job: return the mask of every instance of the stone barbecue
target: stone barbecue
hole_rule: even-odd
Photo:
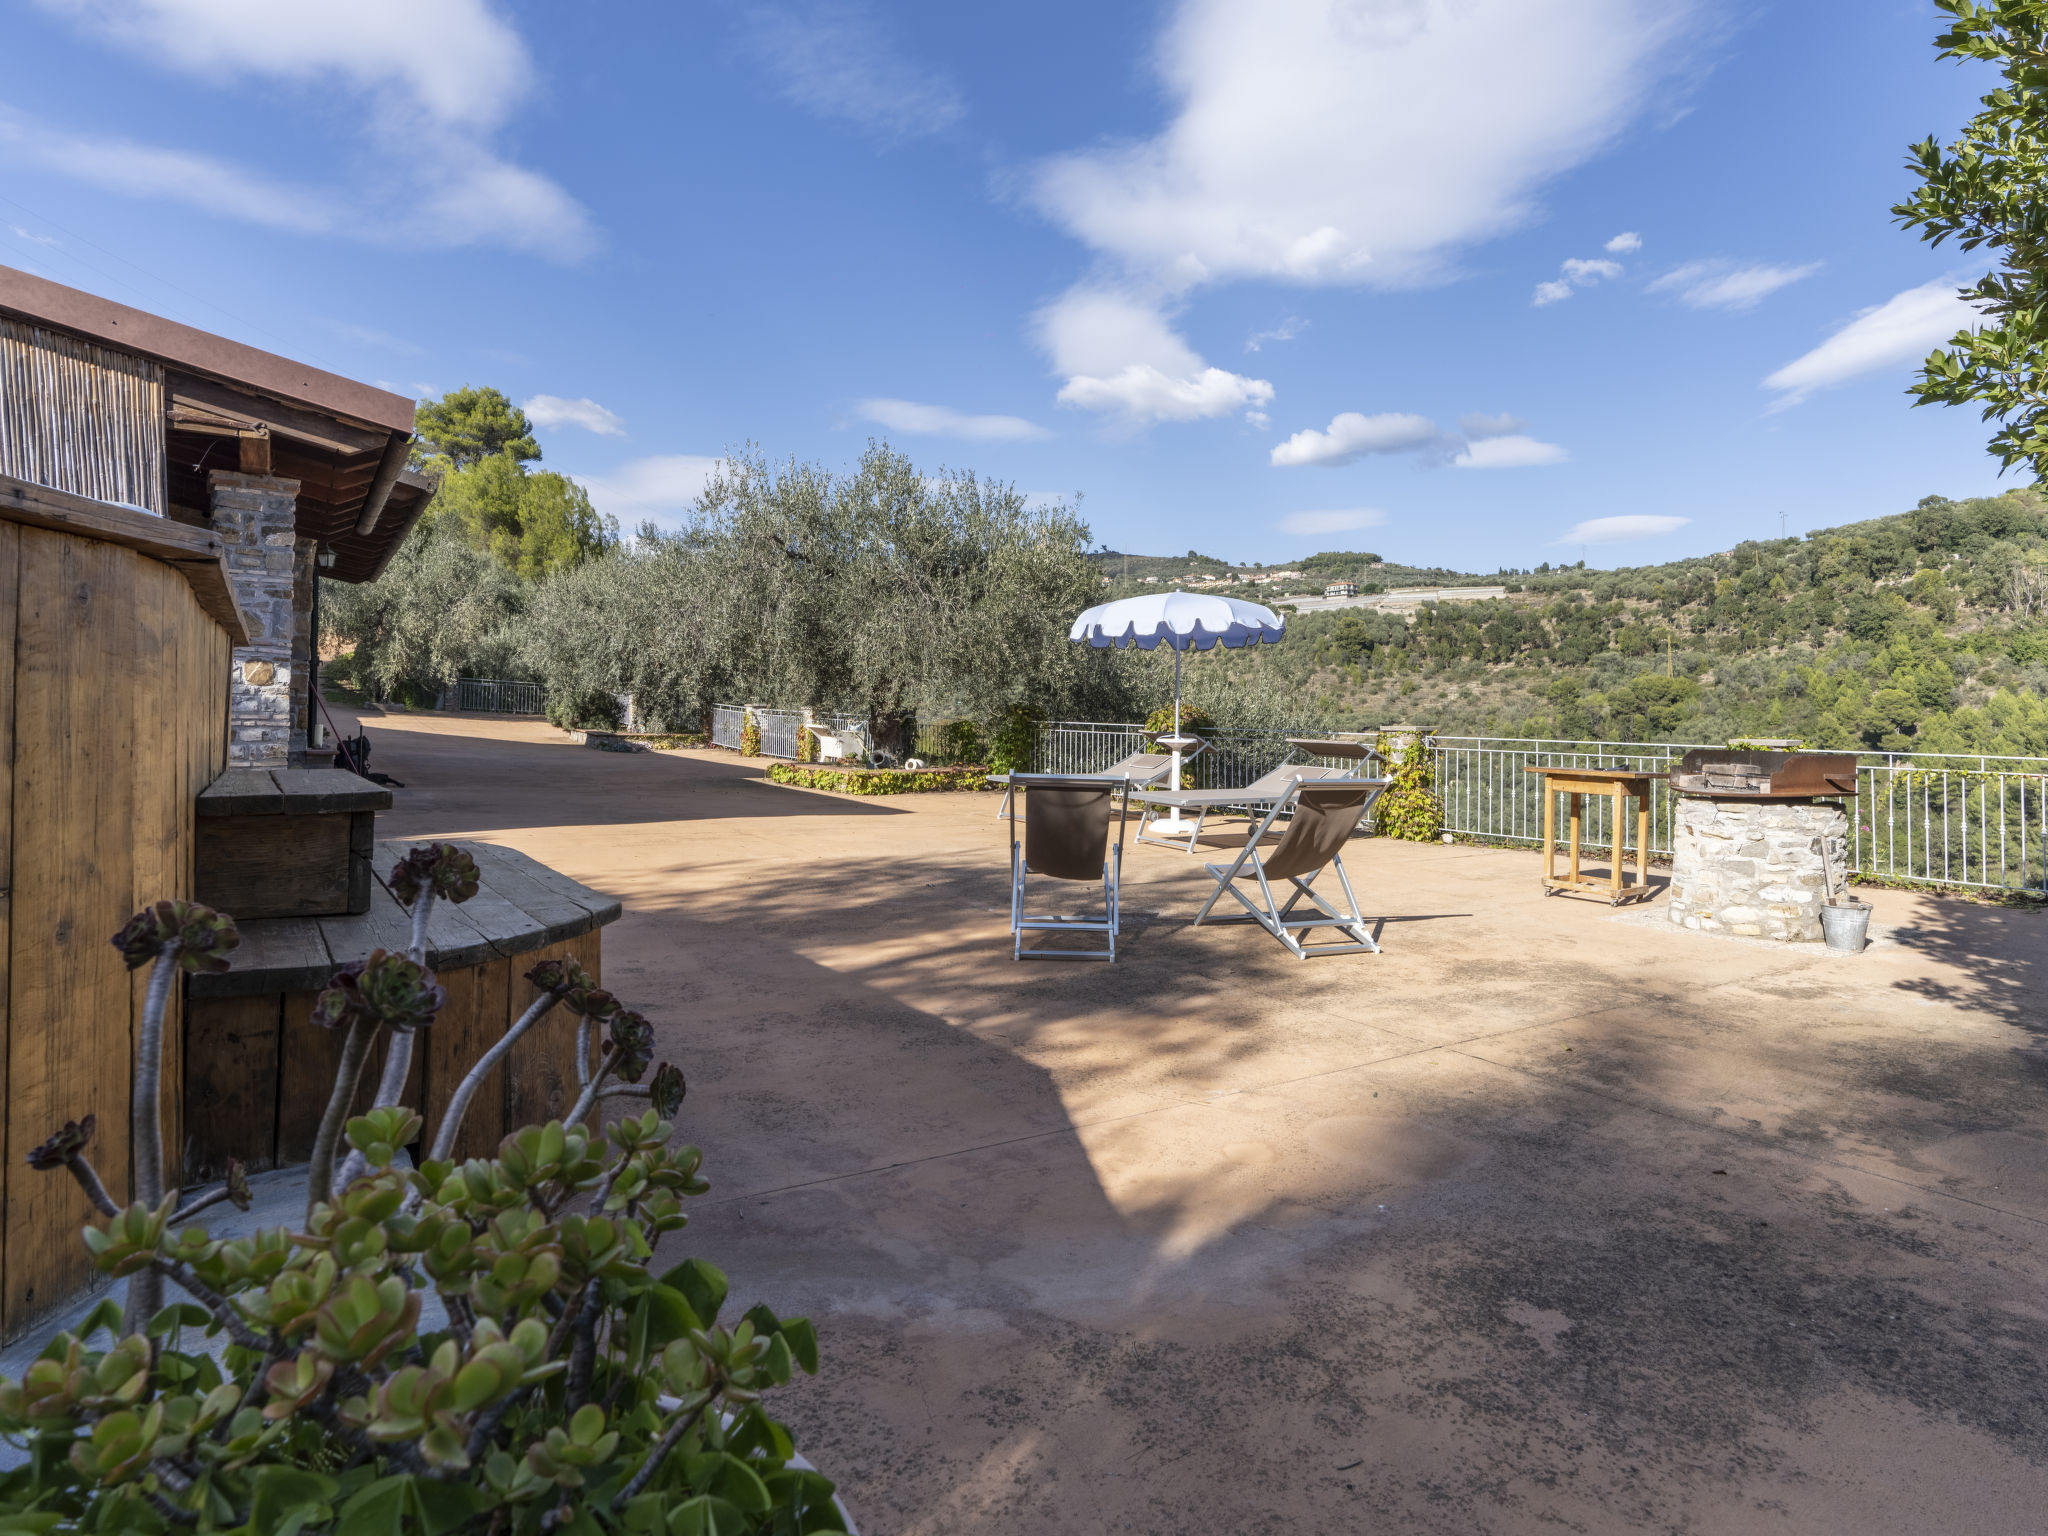
[[[1794,942],[1822,941],[1821,906],[1846,881],[1850,811],[1841,803],[1856,793],[1856,760],[1853,754],[1697,750],[1688,753],[1668,775],[1673,794],[1673,873],[1669,896],[1672,921],[1693,930]]]

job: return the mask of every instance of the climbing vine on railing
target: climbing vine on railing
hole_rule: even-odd
[[[1435,841],[1441,834],[1445,818],[1444,803],[1435,791],[1436,768],[1419,732],[1408,744],[1389,776],[1390,784],[1377,801],[1374,810],[1376,828],[1381,835],[1409,841]],[[1391,756],[1389,741],[1383,735],[1375,745],[1383,758]]]

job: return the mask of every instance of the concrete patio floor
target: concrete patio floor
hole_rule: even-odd
[[[1115,967],[1010,960],[1004,839],[988,795],[861,801],[776,787],[726,753],[600,754],[536,722],[368,714],[376,766],[406,782],[379,836],[470,836],[511,844],[626,902],[605,943],[606,984],[650,1014],[691,1085],[682,1120],[715,1185],[676,1244],[725,1268],[737,1297],[817,1320],[826,1367],[775,1403],[872,1536],[1067,1532],[2014,1532],[2040,1530],[2048,1504],[2048,1196],[2043,917],[1955,900],[1875,892],[1893,941],[1854,958],[1708,938],[1616,918],[1604,904],[1540,896],[1533,853],[1357,841],[1347,859],[1368,911],[1385,914],[1384,953],[1298,962],[1257,930],[1190,928],[1204,883],[1197,860],[1148,846],[1126,860],[1126,949]]]

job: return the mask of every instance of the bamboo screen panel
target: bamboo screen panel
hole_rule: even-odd
[[[67,334],[0,318],[0,473],[100,500],[125,503],[164,516],[167,512],[163,370],[156,362],[89,343]]]

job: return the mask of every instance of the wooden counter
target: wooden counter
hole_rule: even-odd
[[[333,1082],[341,1037],[309,1022],[314,999],[337,968],[379,948],[402,952],[410,942],[410,917],[381,882],[413,842],[376,843],[369,910],[356,915],[265,919],[245,923],[230,971],[187,977],[185,1095],[188,1183],[214,1175],[232,1155],[255,1171],[304,1161]],[[595,977],[601,976],[600,929],[620,916],[621,904],[514,850],[463,840],[482,874],[478,894],[460,905],[437,901],[430,922],[427,961],[449,998],[416,1054],[406,1101],[426,1114],[428,1138],[461,1075],[536,995],[523,975],[542,959],[571,956]],[[510,1130],[562,1114],[573,1097],[575,1020],[554,1015],[521,1040],[470,1109],[457,1150],[462,1157],[487,1153]],[[365,1108],[379,1068],[375,1060],[364,1072],[360,1106]]]

